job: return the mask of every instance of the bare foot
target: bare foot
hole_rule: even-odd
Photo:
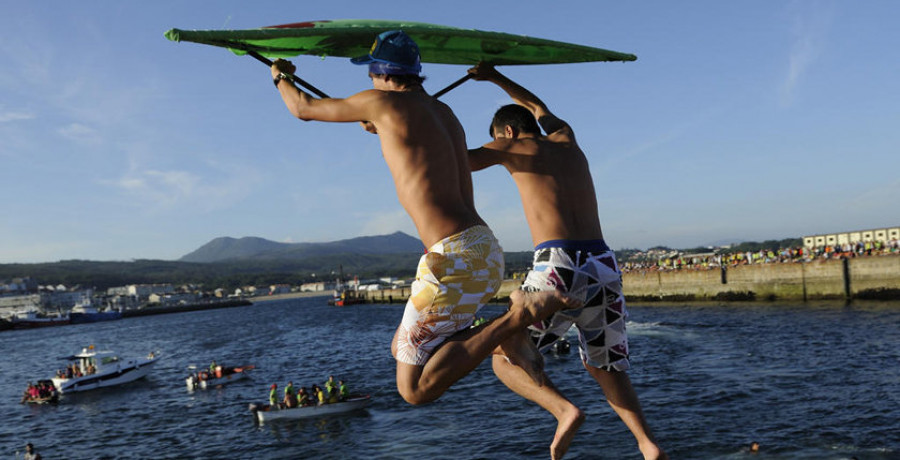
[[[639,443],[639,448],[645,460],[668,460],[669,458],[667,454],[654,443],[650,442],[645,445],[640,445]]]
[[[521,330],[511,336],[497,347],[494,354],[499,354],[505,357],[510,363],[523,369],[539,387],[544,385],[544,376],[543,372],[544,362],[542,355],[530,338],[527,330]]]
[[[519,310],[528,318],[527,325],[529,325],[547,318],[557,311],[567,309],[575,309],[583,307],[583,302],[557,291],[549,291],[527,292],[520,290],[514,290],[510,295],[510,311]]]
[[[552,443],[550,447],[551,457],[552,460],[560,460],[565,455],[574,436],[580,427],[585,417],[583,412],[576,407],[573,411],[558,419],[558,426]]]

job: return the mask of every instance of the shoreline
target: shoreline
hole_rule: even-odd
[[[249,301],[254,304],[259,303],[263,303],[271,301],[280,300],[300,298],[317,297],[331,297],[332,293],[325,291],[315,291],[313,292],[296,292],[270,295],[255,297],[245,297],[244,299]]]

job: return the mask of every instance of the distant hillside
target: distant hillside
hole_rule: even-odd
[[[421,241],[402,232],[389,235],[362,237],[325,243],[280,243],[258,238],[217,238],[177,261],[149,260],[136,260],[129,262],[105,262],[81,260],[67,260],[51,263],[25,264],[0,264],[0,281],[20,277],[32,277],[38,284],[92,287],[98,289],[131,284],[198,284],[211,289],[218,287],[232,289],[245,286],[263,286],[282,283],[295,285],[312,281],[331,280],[341,270],[346,278],[370,279],[388,276],[408,279],[415,276],[417,263],[423,252]],[[533,255],[531,251],[505,252],[506,274],[523,273],[530,268]],[[803,244],[798,238],[777,241],[747,242],[731,247],[724,252],[754,251],[763,248],[794,247]],[[619,261],[628,261],[643,251],[635,249],[621,249],[616,251]],[[680,252],[708,252],[710,248],[698,248]]]
[[[216,238],[192,252],[180,258],[180,262],[207,263],[242,260],[289,260],[298,261],[311,258],[330,256],[341,254],[367,255],[380,254],[421,254],[424,249],[420,240],[399,231],[388,235],[368,236],[323,243],[280,243],[256,237],[246,237],[237,239],[229,237]]]

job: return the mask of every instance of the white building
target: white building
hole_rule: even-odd
[[[886,244],[892,240],[900,240],[900,227],[890,227],[886,228],[853,231],[840,233],[813,235],[803,237],[804,248],[810,249],[818,247],[852,244],[859,242],[870,242],[879,241]]]
[[[291,293],[291,286],[287,284],[278,284],[276,285],[271,285],[269,292],[270,295]]]
[[[328,281],[323,282],[302,283],[298,289],[302,292],[318,292],[329,291],[337,288],[336,282]]]
[[[162,296],[169,295],[174,293],[174,287],[170,284],[160,284],[148,285],[131,285],[111,288],[107,289],[107,295],[114,296],[133,297],[144,300],[149,299],[150,295],[155,294]]]

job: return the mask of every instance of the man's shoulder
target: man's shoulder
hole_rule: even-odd
[[[539,150],[540,142],[540,138],[521,138],[517,139],[509,138],[498,138],[484,145],[485,149],[522,154],[535,153]]]
[[[361,99],[359,98],[374,99],[381,99],[390,96],[386,93],[390,92],[381,90],[371,88],[369,89],[365,89],[354,94],[349,98]]]
[[[543,137],[552,142],[571,142],[574,138],[574,132],[570,125],[562,121],[562,124],[554,131],[549,133]]]

